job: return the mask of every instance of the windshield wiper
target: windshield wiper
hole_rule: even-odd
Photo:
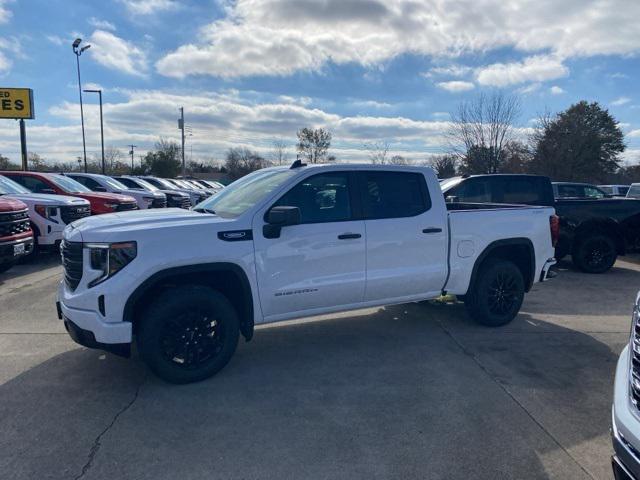
[[[196,208],[192,210],[201,213],[207,213],[215,215],[215,211],[211,209],[203,208]]]

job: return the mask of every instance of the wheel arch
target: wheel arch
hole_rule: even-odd
[[[129,297],[124,306],[123,320],[132,323],[134,334],[137,329],[137,320],[144,309],[155,296],[169,290],[174,286],[181,285],[195,284],[209,286],[219,291],[226,296],[236,309],[241,320],[240,330],[247,342],[252,339],[254,328],[254,318],[253,295],[250,282],[244,269],[237,264],[224,262],[172,267],[155,273],[139,285]]]
[[[626,250],[626,244],[620,223],[610,218],[599,218],[588,220],[582,223],[575,229],[571,251],[571,254],[579,243],[591,234],[600,234],[605,235],[613,239],[616,245],[616,250],[619,255],[624,255]]]
[[[532,287],[535,277],[536,271],[534,246],[530,239],[522,237],[518,238],[503,239],[492,242],[483,250],[476,260],[473,267],[467,293],[474,285],[479,271],[485,262],[490,259],[499,258],[511,261],[519,268],[525,281],[525,291],[528,292]]]

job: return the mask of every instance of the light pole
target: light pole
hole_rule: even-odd
[[[83,39],[77,38],[72,45],[74,54],[76,55],[77,63],[77,70],[79,93],[80,105],[81,113],[82,135],[83,144],[84,166],[85,174],[87,171],[86,145],[85,136],[84,122],[83,109],[83,105],[82,92],[80,70],[79,58],[82,53],[90,47],[90,45],[86,45],[80,48],[79,47]]]
[[[131,162],[131,173],[133,176],[134,166],[134,150],[137,146],[132,144],[127,146],[131,147],[130,148]]]
[[[98,93],[99,96],[100,114],[101,141],[102,165],[102,174],[105,175],[105,165],[104,142],[103,118],[103,116],[102,89],[87,89],[83,92],[90,93]]]

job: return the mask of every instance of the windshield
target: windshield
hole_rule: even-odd
[[[0,194],[28,194],[32,192],[16,182],[8,178],[0,176]]]
[[[159,189],[154,185],[153,185],[145,180],[139,179],[135,179],[135,183],[142,187],[142,188],[146,189],[150,191],[158,191]]]
[[[48,178],[59,187],[64,190],[68,193],[88,193],[92,191],[80,183],[73,179],[65,176],[59,175],[50,175]]]
[[[462,181],[462,178],[458,177],[453,177],[455,178],[446,179],[441,181],[440,183],[440,187],[443,192],[447,190],[456,185]]]
[[[294,170],[261,170],[248,175],[233,183],[215,195],[197,205],[194,209],[203,209],[214,212],[221,217],[230,218],[235,218],[254,206],[266,196],[278,188],[291,177],[298,173]]]
[[[175,185],[168,181],[164,179],[156,178],[149,178],[144,180],[158,187],[159,188],[172,190],[176,190],[177,188]]]
[[[108,184],[111,187],[117,190],[127,190],[128,188],[127,186],[113,178],[106,176],[104,177],[103,178],[104,182]]]

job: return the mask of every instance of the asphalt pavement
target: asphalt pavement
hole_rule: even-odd
[[[505,328],[491,329],[473,324],[459,303],[424,303],[378,308],[259,327],[251,343],[242,341],[231,363],[215,377],[201,383],[183,386],[167,385],[152,375],[136,357],[128,360],[78,346],[71,341],[56,317],[54,299],[61,271],[56,257],[44,257],[0,275],[0,478],[5,479],[415,479],[611,479],[609,431],[613,377],[616,359],[628,338],[632,303],[640,284],[640,266],[628,260],[619,261],[610,273],[588,276],[562,264],[558,278],[532,288],[517,319]]]

